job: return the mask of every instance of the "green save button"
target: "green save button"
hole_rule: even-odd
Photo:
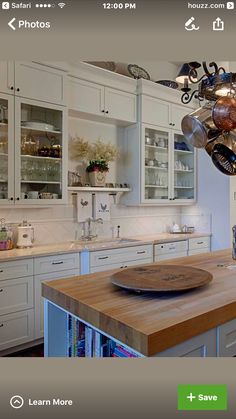
[[[178,385],[178,410],[227,410],[227,385],[192,385]]]

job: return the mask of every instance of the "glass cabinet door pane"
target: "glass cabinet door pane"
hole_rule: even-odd
[[[21,106],[21,199],[62,199],[62,136],[62,111],[23,103]]]
[[[194,150],[192,146],[186,141],[183,135],[175,133],[174,136],[174,195],[175,199],[194,199],[194,173],[195,169],[194,164]]]
[[[8,200],[8,101],[0,97],[0,200]]]
[[[145,173],[145,200],[157,200],[168,199],[169,170],[168,166],[169,164],[169,136],[167,132],[161,130],[157,130],[149,128],[145,128]]]

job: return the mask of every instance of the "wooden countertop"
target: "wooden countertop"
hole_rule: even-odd
[[[231,250],[227,250],[215,252],[161,262],[163,264],[185,265],[205,269],[213,274],[213,280],[208,286],[184,293],[174,294],[151,294],[145,293],[141,295],[133,294],[120,289],[111,284],[110,277],[114,270],[106,272],[43,283],[42,292],[43,296],[54,303],[122,342],[146,356],[151,356],[226,322],[236,318],[236,270],[230,269],[223,265],[236,265],[231,256]]]

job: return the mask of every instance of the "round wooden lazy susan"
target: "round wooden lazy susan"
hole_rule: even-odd
[[[212,274],[207,271],[187,266],[171,265],[161,265],[159,266],[145,265],[137,267],[125,269],[112,275],[111,280],[114,285],[124,288],[128,290],[148,292],[185,291],[186,290],[201,287],[207,285],[213,278]]]

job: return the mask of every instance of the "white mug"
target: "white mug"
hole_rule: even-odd
[[[28,198],[31,199],[38,199],[39,194],[38,191],[29,191],[28,194]]]

